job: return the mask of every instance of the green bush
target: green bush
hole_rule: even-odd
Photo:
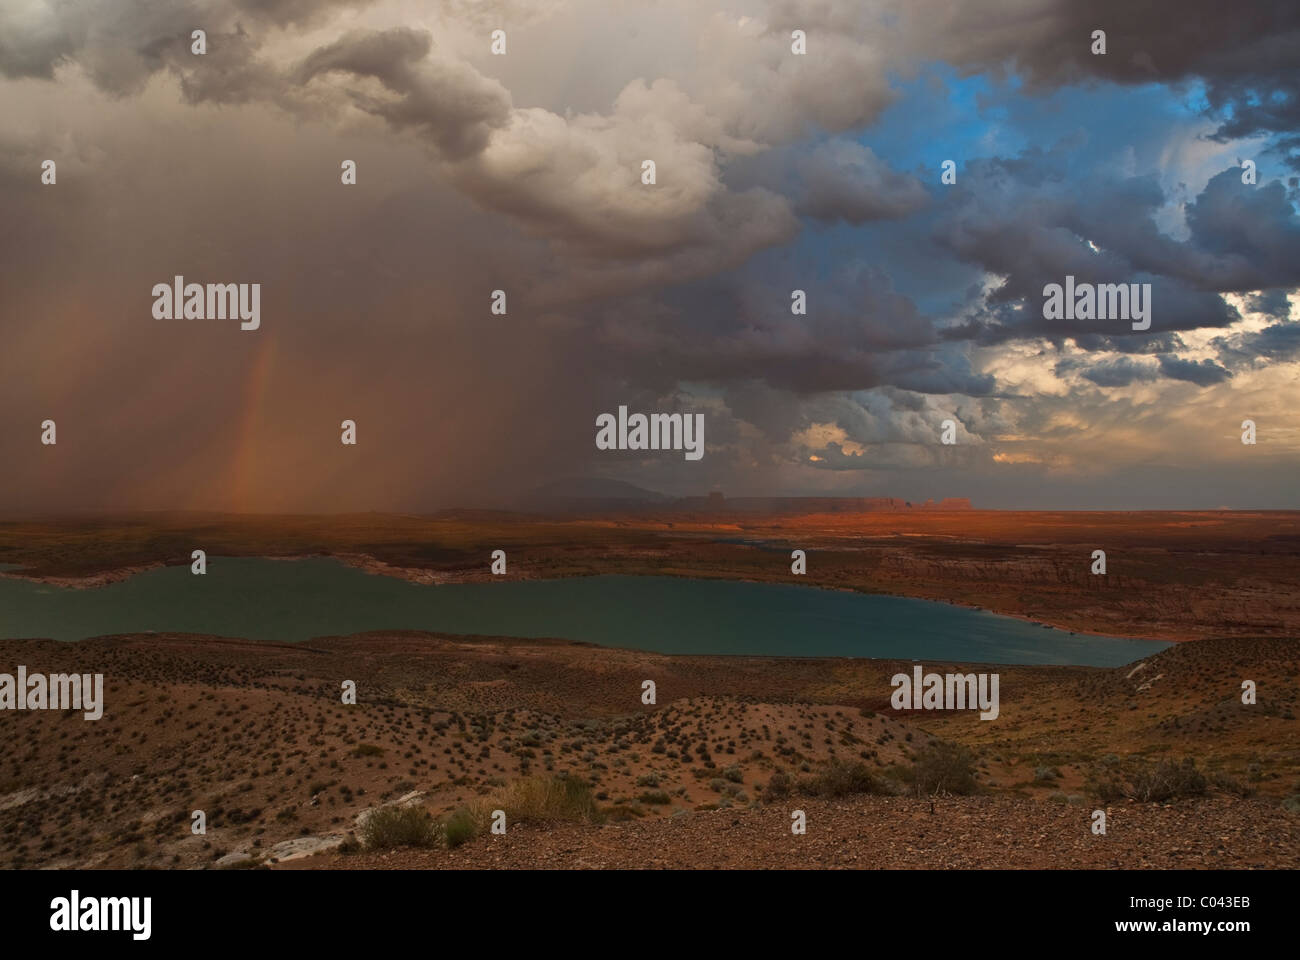
[[[462,807],[450,815],[442,825],[442,830],[446,845],[450,848],[454,848],[479,835],[481,831],[480,825],[473,812],[466,808]]]
[[[499,799],[497,806],[505,811],[511,821],[542,821],[557,820],[599,822],[601,817],[591,785],[579,777],[558,775],[549,777],[535,776],[515,781],[496,795]]]
[[[847,762],[833,758],[823,771],[811,777],[802,778],[798,785],[800,793],[804,795],[830,799],[859,794],[883,792],[866,765],[859,761]]]
[[[391,849],[397,847],[429,847],[437,843],[439,838],[438,825],[423,808],[416,806],[402,807],[390,806],[376,809],[365,823],[362,834],[366,846],[372,849]]]
[[[975,779],[975,764],[972,752],[962,745],[938,741],[918,752],[910,778],[917,793],[923,796],[937,794],[966,795],[974,794],[979,787]]]
[[[578,777],[561,775],[547,777],[536,775],[514,781],[487,797],[478,798],[450,815],[440,828],[448,847],[455,847],[486,832],[491,824],[494,810],[504,811],[508,823],[558,821],[603,822],[605,815],[598,807],[590,784]],[[642,795],[643,802],[669,803],[668,794],[660,790]],[[662,799],[644,800],[651,796]]]

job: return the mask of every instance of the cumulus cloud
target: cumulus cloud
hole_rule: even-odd
[[[800,212],[821,220],[842,220],[854,224],[875,220],[901,218],[923,207],[929,200],[929,194],[915,177],[893,171],[869,148],[856,142],[832,141],[820,145],[799,160],[798,168],[803,184]]]
[[[1219,383],[1231,377],[1231,372],[1213,360],[1207,359],[1196,361],[1165,355],[1159,358],[1160,371],[1171,379],[1182,380],[1203,386]]]
[[[243,71],[251,62],[247,28],[308,26],[329,18],[343,8],[364,6],[371,0],[188,0],[182,3],[153,3],[148,0],[123,0],[109,5],[90,0],[59,0],[47,4],[20,0],[0,8],[0,74],[12,78],[53,78],[57,66],[72,64],[80,66],[98,87],[117,96],[138,93],[151,76],[166,69],[229,73],[235,64]],[[202,59],[189,53],[194,29],[204,29],[212,42],[213,59]],[[234,39],[235,55],[228,52],[232,44],[217,41]]]
[[[1077,284],[1151,283],[1151,331],[1133,336],[1148,345],[1152,337],[1201,328],[1227,327],[1237,319],[1237,311],[1220,296],[1223,292],[1272,290],[1300,284],[1300,220],[1279,183],[1244,185],[1236,168],[1221,172],[1185,207],[1189,238],[1179,242],[1158,229],[1157,215],[1169,200],[1152,178],[1094,174],[1081,181],[1066,164],[1064,143],[1048,151],[1034,147],[1013,158],[978,159],[970,163],[956,197],[935,228],[935,241],[960,258],[1002,279],[947,336],[988,342],[1026,336],[1074,336],[1081,345],[1099,336],[1111,342],[1128,338],[1131,330],[1125,322],[1042,317],[1043,288],[1073,275]]]
[[[363,90],[347,92],[358,109],[381,117],[398,130],[412,130],[430,140],[445,159],[454,160],[480,153],[487,146],[492,130],[503,126],[509,121],[510,95],[499,83],[484,77],[467,64],[430,55],[433,39],[426,33],[404,28],[381,31],[351,32],[335,42],[313,51],[292,74],[293,81],[302,86],[321,76],[336,73],[377,80],[389,96],[376,95]]]
[[[1085,7],[1062,0],[997,0],[973,6],[926,0],[661,1],[629,21],[600,0],[451,2],[427,9],[398,0],[188,0],[179,4],[21,1],[0,9],[0,103],[6,109],[0,193],[12,227],[0,239],[6,345],[0,402],[37,422],[56,396],[87,433],[120,438],[122,460],[147,465],[148,489],[122,471],[106,482],[48,486],[16,440],[0,439],[14,494],[58,507],[58,490],[140,506],[228,504],[226,486],[251,506],[428,505],[561,475],[591,461],[591,416],[621,403],[708,413],[709,456],[692,470],[642,457],[618,459],[630,481],[680,492],[753,483],[752,492],[901,492],[908,496],[1035,496],[1040,484],[1195,447],[1205,419],[1232,419],[1235,396],[1286,407],[1300,340],[1285,291],[1300,287],[1300,228],[1293,191],[1262,164],[1259,185],[1241,184],[1239,167],[1205,166],[1183,186],[1185,157],[1230,137],[1260,137],[1258,158],[1294,139],[1294,3],[1235,10],[1196,0],[1176,22],[1120,0]],[[216,337],[207,327],[141,325],[140,298],[157,279],[201,269],[266,283],[266,345]],[[1105,90],[1117,119],[1158,83],[1168,99],[1204,97],[1205,120],[1177,113],[1179,144],[1117,159],[1102,148],[1132,134],[1089,116],[1049,138],[1038,128],[1059,90]],[[1152,329],[1134,332],[1127,321],[1045,320],[1041,289],[1069,275],[1079,282],[1152,284]],[[349,475],[302,424],[333,406],[359,407],[382,469]],[[937,106],[961,117],[946,142],[907,84],[939,64]],[[939,185],[932,156],[959,157],[958,184]],[[59,187],[43,189],[34,174],[43,158],[59,158]],[[105,461],[80,444],[75,473],[97,477]],[[214,436],[160,452],[140,436]],[[510,56],[489,56],[487,32],[510,29]],[[509,317],[487,315],[487,291],[509,290]],[[356,188],[337,184],[342,157],[361,165]],[[936,442],[944,418],[959,424],[956,448]],[[1108,29],[1107,56],[1087,52],[1095,27]],[[188,53],[193,28],[208,30],[208,54]],[[790,53],[794,29],[807,33],[808,55]],[[807,313],[790,312],[794,288],[807,292]],[[641,183],[643,161],[656,162],[656,184]],[[185,394],[168,412],[147,398]],[[988,78],[973,101],[962,77]],[[1171,389],[1193,413],[1160,404]]]
[[[1127,84],[1174,83],[1197,79],[1206,85],[1207,111],[1224,119],[1216,134],[1224,140],[1262,132],[1294,129],[1300,122],[1300,78],[1295,69],[1295,51],[1300,45],[1300,8],[1288,0],[1266,0],[1239,7],[1208,0],[1187,0],[1172,15],[1168,7],[1111,0],[1083,4],[1054,0],[990,0],[976,4],[955,4],[940,0],[909,0],[898,5],[903,42],[916,54],[933,56],[971,71],[1001,67],[1018,73],[1032,92],[1090,80]],[[1103,56],[1091,53],[1093,30],[1104,29],[1108,48]]]
[[[1082,377],[1101,387],[1124,387],[1136,382],[1150,381],[1156,378],[1159,365],[1132,359],[1128,357],[1118,357],[1089,364],[1081,362],[1077,359],[1063,360],[1057,364],[1056,371],[1058,376],[1076,369]]]

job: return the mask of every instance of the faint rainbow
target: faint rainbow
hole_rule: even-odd
[[[231,509],[237,512],[251,512],[256,504],[259,460],[259,434],[265,418],[267,394],[274,366],[276,349],[274,337],[262,336],[249,367],[242,391],[242,403],[235,435],[235,451],[231,463],[229,486]]]

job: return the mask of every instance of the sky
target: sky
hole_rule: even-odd
[[[406,0],[6,0],[0,21],[0,514],[179,509],[267,512],[418,511],[511,504],[531,489],[565,478],[607,478],[674,495],[969,497],[977,507],[1040,509],[1300,509],[1300,6],[1293,2],[1134,4],[1129,0],[855,0],[561,0],[419,3]],[[705,451],[597,449],[597,417],[628,411],[703,415]],[[260,283],[260,322],[156,317],[154,287],[181,275],[190,283]],[[1078,283],[1150,285],[1150,329],[1136,332],[1128,318],[1047,318],[1044,289],[1070,276]],[[341,443],[341,421],[354,420],[356,444]],[[793,290],[805,291],[807,313],[791,312]],[[506,292],[506,314],[492,313],[493,290]],[[1245,419],[1256,423],[1256,444],[1240,442]]]

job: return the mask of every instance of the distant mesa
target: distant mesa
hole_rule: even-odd
[[[570,512],[628,512],[753,513],[778,514],[949,511],[973,509],[970,498],[950,497],[916,503],[892,497],[726,497],[722,491],[713,490],[706,495],[676,498],[622,481],[596,478],[555,481],[535,489],[525,497],[522,506],[535,510]]]
[[[748,497],[726,498],[715,490],[707,497],[685,497],[672,502],[675,508],[690,511],[752,512],[777,514],[891,512],[973,510],[970,498],[944,498],[937,502],[931,498],[920,504],[891,497]]]

